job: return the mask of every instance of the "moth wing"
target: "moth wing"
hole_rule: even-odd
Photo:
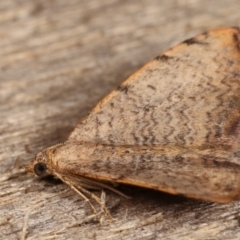
[[[197,154],[186,153],[181,156],[177,156],[165,155],[165,157],[152,156],[150,162],[154,161],[153,168],[149,167],[149,163],[139,171],[134,171],[126,175],[126,178],[119,179],[117,182],[135,185],[140,187],[140,186],[165,192],[208,201],[224,203],[240,200],[240,166],[227,161],[220,161],[223,160],[210,156],[201,156]],[[164,160],[159,162],[160,159]]]
[[[63,146],[63,153],[68,155],[65,159],[61,153],[57,155],[62,158],[68,163],[63,167],[64,171],[92,179],[130,184],[206,200],[221,202],[228,202],[240,198],[239,190],[240,182],[239,150],[240,114],[240,30],[236,28],[223,28],[207,32],[187,40],[162,54],[131,76],[117,89],[104,98],[76,128],[71,134],[68,141],[70,148],[76,143],[77,154],[67,154],[73,151],[66,151],[66,145]],[[79,146],[83,143],[91,143],[88,147]]]
[[[68,155],[66,146],[63,147],[64,153],[70,157],[67,162],[62,164],[62,168],[64,173],[68,172],[68,176],[79,176],[89,178],[96,182],[106,181],[108,182],[128,184],[157,190],[175,194],[179,194],[190,197],[205,200],[217,202],[228,202],[240,199],[240,165],[227,160],[234,157],[234,152],[226,152],[219,150],[205,151],[170,148],[165,148],[157,147],[151,148],[147,146],[143,147],[108,147],[101,145],[95,147],[88,146],[82,147],[81,161],[77,161],[77,156]],[[69,150],[73,150],[75,147],[69,144]],[[78,162],[77,167],[74,163]],[[76,159],[72,161],[71,157]]]
[[[198,146],[211,147],[218,144],[231,145],[231,136],[239,135],[240,103],[240,30],[236,28],[224,28],[210,31],[187,40],[162,54],[127,79],[120,87],[109,94],[96,106],[86,118],[82,120],[71,134],[68,141],[88,142],[115,145],[178,145],[186,147]]]
[[[159,159],[163,157],[152,156],[150,162],[154,162],[153,168],[149,167],[149,163],[141,169],[141,163],[140,166],[140,170],[127,173],[125,177],[119,178],[116,182],[134,185],[180,195],[193,198],[216,202],[220,202],[225,203],[240,199],[240,167],[236,164],[224,161],[223,162],[213,157],[201,156],[193,156],[193,154],[182,155],[184,156],[175,156],[165,155],[164,161],[159,161]]]

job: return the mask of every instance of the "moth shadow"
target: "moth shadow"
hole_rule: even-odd
[[[187,213],[191,213],[199,210],[197,209],[208,208],[215,205],[217,203],[213,203],[195,199],[188,198],[183,196],[170,194],[168,193],[132,186],[124,185],[120,185],[117,189],[126,195],[130,197],[129,199],[122,197],[115,193],[109,190],[105,190],[106,194],[106,205],[110,212],[115,215],[122,214],[127,211],[131,215],[143,213],[147,214],[150,212],[165,212],[165,213],[174,211],[175,216],[179,215],[180,216],[182,212]],[[44,189],[44,191],[50,193],[69,188],[69,186],[65,185],[62,181],[58,179],[53,176],[48,176],[41,178],[36,178],[36,181],[39,183],[35,190],[38,189],[38,191]],[[74,201],[77,205],[79,201],[85,201],[79,196],[76,201],[74,193],[68,196],[69,197],[75,199]],[[97,196],[101,198],[101,191],[97,190],[88,190]],[[98,208],[98,204],[92,199],[91,201],[94,206]],[[55,187],[53,191],[54,185]],[[59,196],[59,198],[63,196]]]
[[[38,181],[43,182],[48,185],[50,186],[55,185],[63,184],[63,182],[59,179],[53,176],[53,175],[50,175],[40,178],[37,179]]]
[[[131,211],[138,212],[139,210],[146,213],[151,212],[166,212],[170,211],[183,212],[181,211],[188,212],[194,212],[198,209],[203,207],[210,208],[217,203],[208,202],[200,200],[188,198],[181,195],[175,195],[163,192],[131,186],[124,186],[119,187],[118,189],[125,194],[131,197],[131,199],[122,199],[120,205],[127,207]]]
[[[187,198],[181,195],[175,195],[164,192],[152,190],[153,189],[148,189],[132,186],[121,186],[119,189],[127,195],[133,199],[137,199],[140,201],[156,201],[157,203],[162,205],[167,204],[167,205],[172,204],[180,203],[184,202],[189,201],[189,198]]]

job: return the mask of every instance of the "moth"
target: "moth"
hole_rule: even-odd
[[[107,210],[98,197],[87,189],[109,189],[123,195],[115,188],[115,184],[125,184],[137,186],[203,200],[224,203],[240,199],[240,29],[236,27],[215,29],[193,37],[166,51],[144,66],[103,99],[76,127],[66,142],[47,148],[36,155],[35,159],[26,166],[27,171],[32,172],[41,177],[50,174],[62,180],[89,202],[89,198],[95,199],[106,212]],[[95,212],[94,206],[89,203]]]

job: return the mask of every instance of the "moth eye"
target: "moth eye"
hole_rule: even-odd
[[[34,171],[37,176],[43,176],[47,174],[47,168],[45,163],[44,163],[38,162],[40,163],[36,163],[34,166]]]

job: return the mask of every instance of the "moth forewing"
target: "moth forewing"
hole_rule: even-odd
[[[229,202],[240,198],[240,166],[227,160],[233,156],[232,152],[213,149],[212,151],[204,151],[197,149],[182,149],[178,147],[151,146],[111,146],[96,144],[68,142],[57,148],[53,157],[53,163],[59,166],[59,174],[74,174],[74,178],[80,177],[80,179],[84,177],[94,184],[103,181],[128,184],[187,196],[204,200],[219,202]],[[79,159],[75,160],[75,155],[69,155],[68,152],[81,152]],[[67,154],[68,158],[67,162],[62,161],[63,154]],[[109,188],[106,182],[102,187]],[[74,161],[78,161],[77,168]]]

